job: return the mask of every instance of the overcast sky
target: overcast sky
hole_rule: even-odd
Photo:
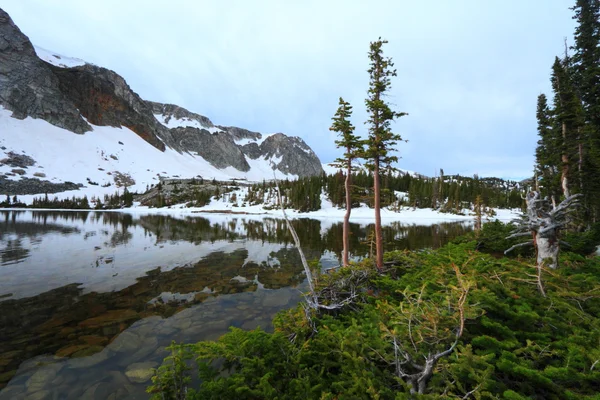
[[[432,1],[286,0],[194,1],[110,0],[96,1],[0,0],[0,5],[35,45],[112,69],[121,75],[142,98],[181,106],[210,118],[216,124],[237,126],[260,132],[279,132],[302,137],[325,163],[331,161],[342,153],[334,147],[335,134],[328,130],[340,95],[354,106],[353,122],[359,134],[366,135],[364,99],[368,88],[368,45],[381,36],[389,41],[383,54],[393,58],[399,76],[393,79],[389,100],[397,111],[409,112],[394,125],[395,131],[410,142],[397,144],[400,160],[398,167],[433,176],[442,167],[444,172],[520,179],[531,175],[537,138],[535,112],[537,95],[550,92],[549,73],[554,57],[564,52],[564,37],[571,41],[574,25],[570,9],[574,0],[474,0]]]

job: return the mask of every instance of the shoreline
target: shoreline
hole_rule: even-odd
[[[210,207],[210,204],[204,207],[185,207],[185,205],[177,205],[160,208],[151,208],[144,206],[135,206],[127,208],[103,210],[88,209],[56,209],[34,208],[0,208],[0,211],[77,212],[107,212],[131,214],[131,215],[150,214],[166,215],[174,217],[207,216],[224,217],[230,216],[256,218],[284,218],[282,210],[267,210],[259,206],[224,208]],[[409,207],[404,207],[398,212],[386,209],[381,209],[381,217],[384,225],[395,222],[420,225],[429,225],[447,222],[474,222],[475,216],[470,214],[470,210],[464,210],[465,215],[445,213],[430,209],[413,209]],[[342,222],[345,214],[345,209],[338,209],[334,207],[328,207],[320,210],[308,212],[299,212],[295,210],[287,209],[286,213],[290,219],[336,220]],[[374,222],[373,210],[365,206],[352,209],[350,222],[363,225]],[[521,211],[513,209],[494,209],[496,215],[492,217],[482,216],[482,222],[497,220],[504,222],[509,222],[520,216]]]

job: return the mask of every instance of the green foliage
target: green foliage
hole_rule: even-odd
[[[279,313],[274,321],[274,332],[232,330],[215,342],[174,346],[178,359],[171,357],[159,370],[152,389],[155,398],[176,398],[183,390],[172,387],[170,381],[183,382],[185,351],[190,350],[197,362],[200,381],[184,398],[199,399],[237,398],[242,399],[270,398],[275,399],[410,399],[409,382],[398,375],[393,340],[412,354],[415,365],[428,354],[448,349],[456,339],[458,328],[464,320],[464,331],[455,348],[437,364],[423,399],[458,398],[493,399],[497,398],[576,399],[596,399],[600,393],[600,372],[596,364],[600,358],[600,260],[569,253],[562,255],[563,268],[544,275],[548,298],[541,297],[535,286],[528,283],[532,262],[495,257],[475,251],[475,242],[470,242],[449,245],[437,251],[391,252],[386,254],[388,269],[382,274],[373,272],[368,266],[354,265],[320,277],[320,288],[347,280],[355,269],[371,271],[353,305],[334,312],[307,315],[301,306]]]
[[[586,255],[593,253],[600,244],[600,223],[595,223],[587,230],[583,232],[569,232],[565,234],[564,241],[570,246],[565,246],[566,249],[577,254]]]
[[[453,243],[457,244],[462,243],[467,243],[471,241],[475,241],[477,250],[481,252],[500,255],[506,250],[520,242],[519,238],[506,239],[515,229],[515,225],[511,223],[505,224],[498,220],[483,224],[482,229],[478,232],[471,232],[454,240]],[[511,256],[524,255],[529,256],[533,254],[532,248],[518,248],[510,253]]]
[[[353,159],[359,158],[362,152],[362,142],[358,136],[354,134],[355,127],[352,124],[349,119],[352,114],[352,106],[342,98],[340,97],[339,102],[339,106],[334,117],[332,118],[333,122],[330,130],[338,133],[339,137],[335,142],[336,146],[343,149],[345,151],[343,157],[339,158],[335,160],[335,165],[342,169],[350,168]]]
[[[392,59],[384,56],[382,48],[388,41],[380,39],[370,43],[369,57],[370,61],[369,75],[370,79],[368,93],[368,97],[365,102],[369,118],[366,123],[370,127],[364,157],[366,161],[366,166],[372,170],[379,168],[383,169],[398,161],[397,157],[389,154],[395,147],[398,141],[402,140],[401,135],[391,132],[391,121],[408,114],[406,113],[393,111],[384,99],[391,88],[391,77],[397,76]]]

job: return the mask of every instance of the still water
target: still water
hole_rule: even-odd
[[[0,399],[147,399],[145,390],[152,372],[167,354],[164,348],[174,341],[195,342],[219,337],[230,327],[271,329],[271,318],[279,311],[297,304],[306,288],[300,258],[283,220],[261,216],[219,215],[179,217],[100,212],[2,211],[0,215]],[[471,229],[470,224],[452,223],[424,226],[393,223],[384,227],[385,250],[436,248]],[[319,260],[324,268],[340,265],[342,222],[300,219],[293,222],[308,260]],[[355,258],[369,257],[372,226],[352,224],[351,246]]]

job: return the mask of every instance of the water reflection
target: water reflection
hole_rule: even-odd
[[[0,388],[11,382],[0,394],[0,399],[20,393],[50,390],[63,396],[61,390],[73,390],[74,380],[82,384],[74,393],[80,397],[92,384],[82,375],[62,367],[52,373],[53,379],[31,389],[36,357],[51,354],[42,363],[84,363],[92,362],[96,370],[90,377],[109,375],[127,380],[123,375],[133,362],[158,362],[165,353],[160,348],[173,340],[199,340],[223,334],[229,325],[251,328],[259,325],[268,326],[271,316],[280,309],[292,306],[299,300],[304,277],[298,253],[294,248],[284,220],[234,216],[188,217],[183,218],[155,215],[134,216],[122,213],[9,211],[0,213]],[[413,249],[439,246],[470,229],[469,225],[455,224],[419,226],[394,223],[384,228],[387,249]],[[341,224],[307,219],[293,221],[308,259],[320,260],[325,267],[336,265],[341,255]],[[369,236],[373,226],[352,224],[351,245],[354,257],[367,257],[370,250]],[[110,346],[122,338],[125,331],[137,337],[136,344],[145,346],[153,354],[134,355],[140,348],[133,346],[121,354]],[[143,393],[143,383],[128,379],[128,394]],[[151,319],[164,330],[144,330],[142,335],[135,327],[148,325]],[[181,319],[182,311],[187,309],[202,314],[202,318]]]

